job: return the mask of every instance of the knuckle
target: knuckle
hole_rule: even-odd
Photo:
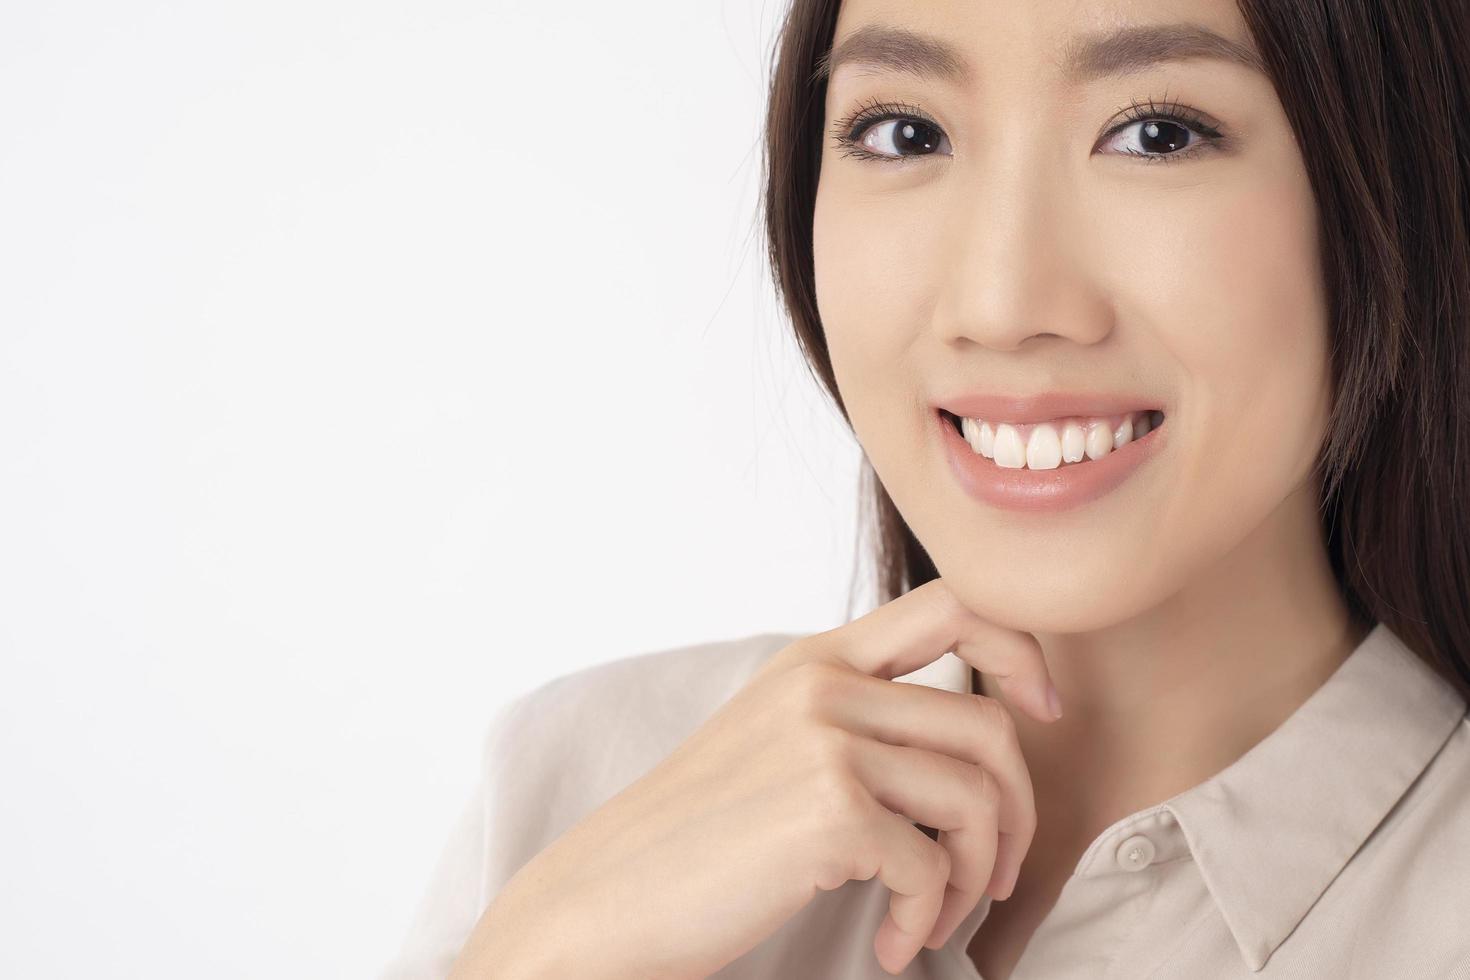
[[[806,782],[802,805],[801,834],[811,852],[819,855],[819,872],[827,887],[835,887],[850,878],[871,876],[877,868],[863,876],[861,869],[865,862],[876,862],[872,821],[873,803],[866,789],[855,775],[839,766],[823,766]]]
[[[969,785],[975,799],[979,800],[983,806],[989,807],[999,802],[1000,788],[998,781],[984,766],[970,766]]]
[[[797,664],[787,673],[786,680],[791,697],[795,700],[798,710],[807,717],[820,717],[823,707],[831,703],[840,679],[841,668],[825,660],[806,660]]]
[[[944,846],[924,838],[926,847],[930,849],[933,865],[933,878],[936,882],[943,883],[950,879],[953,871],[953,861],[950,851]]]
[[[826,725],[815,725],[807,739],[813,768],[819,778],[828,783],[840,783],[844,785],[856,780],[852,762],[855,749],[856,736],[841,727]]]
[[[977,694],[971,701],[979,724],[989,732],[1009,742],[1016,741],[1015,721],[1009,710],[997,699]]]
[[[821,814],[819,833],[823,839],[836,846],[845,853],[870,853],[874,850],[873,843],[874,836],[871,819],[873,803],[863,787],[854,779],[837,775],[824,779],[816,812]]]
[[[957,597],[947,581],[941,577],[922,584],[919,588],[927,594],[927,598],[944,612],[955,612],[963,608]]]
[[[807,663],[826,659],[825,646],[825,633],[816,633],[799,636],[768,658],[756,676],[782,675]]]
[[[1035,837],[1037,823],[1033,810],[1024,820],[1023,824],[1013,833],[1017,839],[1023,854],[1027,851]]]
[[[833,726],[819,725],[813,727],[806,740],[809,758],[808,777],[818,799],[825,808],[841,813],[851,811],[867,794],[856,772],[852,760],[856,737],[846,730]]]
[[[952,868],[952,859],[950,851],[944,846],[921,834],[915,841],[915,846],[919,852],[916,856],[920,865],[930,873],[933,879],[945,881],[949,879]]]
[[[870,829],[865,826],[855,825],[829,838],[835,849],[831,857],[828,871],[837,877],[838,882],[849,880],[867,880],[873,878],[880,870],[883,860]]]
[[[812,852],[816,854],[817,886],[824,890],[833,890],[847,880],[871,878],[877,872],[879,861],[876,851],[871,845],[871,836],[863,824],[848,819],[838,826],[828,824],[817,827],[812,834]]]

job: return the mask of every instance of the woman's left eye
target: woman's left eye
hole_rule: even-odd
[[[1134,103],[1129,109],[1130,116],[1108,132],[1099,146],[1105,147],[1111,144],[1115,136],[1136,133],[1138,149],[1125,148],[1120,151],[1127,155],[1141,157],[1147,163],[1163,162],[1169,163],[1192,157],[1223,142],[1224,135],[1193,110],[1172,103],[1157,109],[1150,100],[1145,104]]]

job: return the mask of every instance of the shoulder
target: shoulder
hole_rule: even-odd
[[[501,742],[513,742],[520,748],[534,747],[545,759],[568,762],[595,757],[601,764],[617,763],[620,768],[655,762],[679,744],[740,689],[767,659],[802,635],[769,632],[650,651],[617,658],[554,677],[508,704],[494,726]]]
[[[621,657],[558,676],[525,695],[522,700],[537,707],[539,717],[552,721],[563,716],[575,718],[581,725],[595,720],[617,726],[606,731],[609,735],[658,737],[693,729],[726,700],[733,696],[769,657],[798,638],[799,634],[764,633],[663,649]]]

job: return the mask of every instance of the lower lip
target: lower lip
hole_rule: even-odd
[[[1064,465],[1048,470],[1000,467],[991,459],[975,451],[951,423],[935,408],[931,414],[938,425],[950,468],[966,493],[976,500],[1007,510],[1037,512],[1063,511],[1094,501],[1120,485],[1144,463],[1163,448],[1169,419],[1159,427],[1096,460]]]

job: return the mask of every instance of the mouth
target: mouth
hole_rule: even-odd
[[[955,415],[952,411],[936,407],[931,415],[948,468],[963,493],[979,503],[1012,512],[1059,513],[1107,498],[1164,453],[1171,430],[1162,410],[1150,409],[1105,416],[1077,416],[1027,423],[990,422]]]
[[[1036,422],[994,422],[983,419],[962,417],[944,408],[937,408],[940,417],[978,455],[1005,469],[1053,470],[1088,465],[1133,442],[1142,440],[1165,424],[1166,414],[1160,409],[1144,409],[1104,416],[1072,416]]]

